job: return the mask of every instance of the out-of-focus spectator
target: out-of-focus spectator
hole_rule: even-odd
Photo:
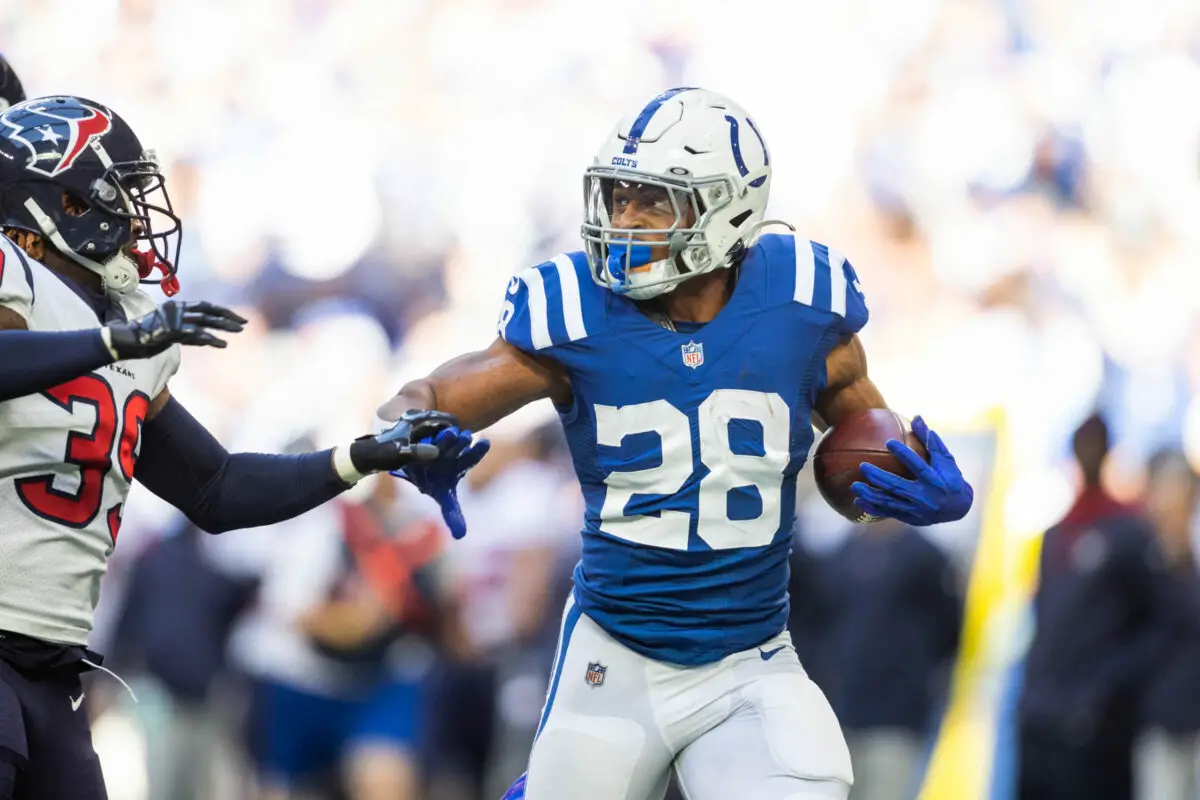
[[[281,526],[276,555],[264,575],[258,606],[236,633],[233,650],[242,666],[256,681],[249,725],[250,750],[257,763],[266,798],[308,797],[313,792],[342,790],[351,800],[400,800],[417,797],[417,739],[421,725],[423,682],[431,659],[426,645],[407,633],[426,627],[437,591],[436,554],[440,552],[442,531],[436,524],[397,503],[397,481],[387,475],[374,479],[373,492],[365,504],[336,501]]]
[[[1091,416],[1076,430],[1072,447],[1082,475],[1082,490],[1065,518],[1045,533],[1040,556],[1039,582],[1033,602],[1035,633],[1025,661],[1024,682],[1019,708],[1019,797],[1023,800],[1128,800],[1132,795],[1131,766],[1137,692],[1141,680],[1163,656],[1175,617],[1164,558],[1152,531],[1136,511],[1114,500],[1102,487],[1101,474],[1109,449],[1109,428],[1100,416]]]
[[[1194,800],[1198,796],[1197,773],[1198,744],[1200,740],[1200,629],[1182,625],[1143,677],[1139,705],[1140,734],[1135,749],[1135,800]],[[1145,510],[1157,534],[1168,563],[1169,573],[1182,615],[1193,618],[1200,617],[1200,579],[1193,545],[1200,480],[1180,452],[1166,449],[1156,454],[1149,463]]]
[[[160,800],[206,800],[219,794],[217,787],[230,779],[239,765],[229,757],[230,734],[237,705],[227,701],[226,644],[233,622],[253,596],[255,583],[225,574],[206,558],[201,544],[206,535],[190,523],[149,546],[135,561],[118,620],[112,661],[118,671],[128,670],[141,698],[134,711],[146,731],[147,795]]]
[[[800,648],[818,659],[813,676],[829,698],[847,737],[854,773],[853,800],[912,800],[920,785],[920,769],[939,721],[962,624],[962,580],[949,556],[919,531],[888,519],[856,529],[829,555],[803,557],[799,563],[806,566],[791,586],[793,607],[802,613],[804,623],[797,628]]]
[[[489,429],[493,449],[479,466],[467,474],[459,498],[472,527],[468,536],[447,548],[446,558],[457,630],[437,678],[431,717],[431,799],[497,798],[523,770],[538,722],[553,650],[539,636],[570,585],[565,579],[551,592],[558,552],[565,539],[576,536],[575,506],[564,493],[564,474],[550,462],[535,424],[544,416],[533,410]]]

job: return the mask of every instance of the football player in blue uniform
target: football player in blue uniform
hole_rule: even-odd
[[[586,503],[582,555],[563,617],[559,648],[528,770],[508,796],[542,800],[648,800],[662,798],[672,767],[690,800],[846,798],[852,778],[848,752],[831,707],[802,669],[785,629],[788,614],[787,577],[796,480],[818,429],[886,403],[870,378],[858,333],[869,317],[856,275],[843,254],[789,233],[762,233],[771,179],[770,155],[758,127],[740,106],[710,91],[680,87],[656,97],[618,124],[585,174],[584,251],[561,255],[517,275],[509,284],[496,340],[487,350],[462,356],[404,388],[379,411],[385,420],[415,409],[441,409],[478,430],[529,402],[549,397],[558,408]],[[913,427],[930,451],[929,464],[899,442],[889,444],[917,475],[912,482],[872,469],[856,488],[862,510],[923,526],[962,517],[972,504],[972,491],[938,437],[917,418]],[[439,434],[440,459],[405,468],[403,474],[439,501],[454,533],[466,533],[453,486],[487,446],[448,429]]]

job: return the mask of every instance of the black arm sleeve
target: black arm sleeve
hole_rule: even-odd
[[[158,496],[182,511],[198,527],[210,533],[267,525],[295,517],[330,500],[350,487],[335,474],[330,450],[299,455],[231,454],[173,397],[160,412],[143,426],[141,450],[134,472],[135,478]]]
[[[106,347],[99,329],[72,331],[54,331],[0,330],[0,402],[37,393],[86,374],[102,366],[113,363],[113,357]]]

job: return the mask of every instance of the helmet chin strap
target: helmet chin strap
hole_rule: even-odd
[[[104,262],[93,260],[76,252],[69,247],[55,224],[32,198],[28,198],[23,204],[37,222],[43,235],[52,242],[58,251],[75,262],[100,276],[104,293],[118,298],[129,294],[136,290],[140,281],[139,267],[127,254],[120,250]]]

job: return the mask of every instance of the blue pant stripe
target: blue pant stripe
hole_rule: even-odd
[[[560,650],[546,702],[535,738],[540,735],[548,719],[555,697],[567,655],[571,637],[582,613],[580,607],[573,603],[566,616],[564,623],[561,637]]]

